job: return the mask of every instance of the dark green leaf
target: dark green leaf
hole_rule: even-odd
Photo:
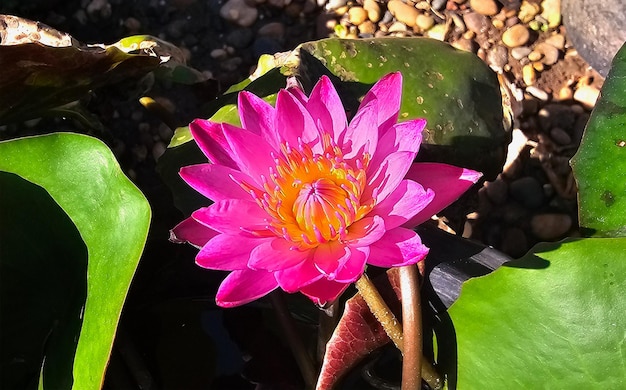
[[[612,67],[602,88],[600,97],[593,111],[584,133],[580,147],[571,163],[578,184],[580,225],[591,235],[621,237],[626,235],[626,45],[624,45],[616,55],[612,63]]]
[[[76,321],[61,330],[69,332],[54,345],[52,337],[47,345],[43,384],[47,388],[58,388],[69,380],[64,372],[57,371],[73,360],[73,389],[100,389],[123,303],[146,240],[151,213],[145,197],[123,174],[112,153],[103,143],[91,137],[74,134],[52,134],[44,136],[25,138],[0,143],[0,171],[13,173],[32,183],[44,188],[69,217],[76,227],[86,245],[88,254],[86,296],[79,337],[75,352],[69,341],[76,342],[72,337]],[[73,263],[76,268],[69,274],[73,284],[84,282],[84,264],[79,258]],[[21,249],[27,251],[38,250],[38,241]],[[46,267],[30,270],[34,273],[46,273]],[[79,289],[72,299],[82,300]],[[72,285],[56,284],[54,288],[67,288]],[[71,307],[77,303],[65,302]],[[11,296],[18,301],[21,297]]]

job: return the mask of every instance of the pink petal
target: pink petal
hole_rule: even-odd
[[[313,254],[313,262],[318,270],[326,276],[330,276],[329,279],[334,279],[334,274],[337,270],[339,266],[349,260],[350,252],[346,246],[338,241],[330,241],[318,245]]]
[[[256,247],[266,242],[269,239],[244,237],[236,237],[224,234],[220,234],[209,240],[196,257],[196,262],[199,266],[210,269],[221,270],[237,270],[246,269],[251,251]]]
[[[221,124],[201,119],[197,119],[189,124],[191,134],[201,150],[212,163],[226,166],[234,169],[238,169],[237,165],[231,157],[232,152],[229,145],[224,136]]]
[[[277,150],[280,144],[276,130],[274,126],[275,120],[275,109],[271,105],[255,95],[247,91],[241,91],[238,97],[238,106],[242,127],[258,135],[267,140],[269,144]]]
[[[264,243],[255,248],[252,252],[248,264],[248,268],[271,271],[276,271],[294,266],[302,262],[310,255],[310,251],[301,251],[293,246],[293,244],[282,238],[275,238]]]
[[[418,153],[422,140],[422,132],[426,125],[426,119],[414,119],[394,125],[384,132],[379,141],[376,151],[373,156],[370,165],[376,166],[388,155],[394,152],[401,151],[408,151]]]
[[[373,215],[361,219],[352,224],[348,228],[348,233],[346,236],[345,240],[350,247],[360,247],[369,245],[379,239],[384,235],[386,228],[384,221],[384,219],[377,215]]]
[[[192,213],[192,217],[201,223],[213,229],[226,234],[239,235],[260,234],[265,235],[268,215],[255,202],[235,199],[229,199],[216,202],[210,206],[199,209]]]
[[[350,247],[351,256],[348,261],[343,264],[335,275],[334,280],[341,283],[351,283],[355,281],[363,274],[370,251],[369,247],[354,248]]]
[[[299,290],[303,287],[312,283],[320,279],[324,276],[315,265],[310,257],[299,264],[298,265],[275,272],[275,275],[280,287],[287,292],[293,293]]]
[[[380,79],[368,92],[363,99],[360,106],[363,107],[373,100],[378,100],[378,107],[377,126],[383,130],[397,122],[399,110],[400,110],[402,89],[402,74],[398,71],[387,75]]]
[[[306,108],[311,114],[315,121],[319,121],[321,131],[328,132],[337,143],[340,139],[340,135],[345,132],[347,125],[347,120],[345,111],[342,103],[330,79],[326,76],[322,76],[311,92]]]
[[[423,245],[419,236],[417,233],[409,229],[399,227],[388,231],[379,241],[370,246],[370,254],[367,263],[376,266],[388,268],[414,264],[425,258],[428,253],[429,249]]]
[[[379,130],[376,124],[378,109],[378,102],[374,100],[366,105],[360,107],[355,116],[351,121],[345,133],[344,137],[341,141],[344,158],[349,159],[361,156],[366,153],[372,156],[376,149],[379,136]]]
[[[180,175],[190,186],[203,195],[214,201],[218,201],[226,199],[251,199],[251,195],[244,190],[237,182],[244,181],[249,183],[253,181],[246,175],[237,170],[222,165],[208,164],[200,164],[182,167],[180,171]]]
[[[381,164],[376,167],[369,166],[374,171],[368,174],[369,181],[361,199],[368,200],[374,198],[377,203],[382,202],[389,194],[395,190],[404,177],[411,165],[416,153],[407,151],[401,151],[390,154],[383,160]]]
[[[421,211],[431,202],[435,195],[432,189],[424,189],[422,185],[412,180],[403,180],[393,192],[386,198],[382,202],[378,204],[370,211],[369,215],[380,215],[384,220],[384,225],[387,230],[395,228],[404,224],[419,212]]]
[[[440,163],[414,163],[406,174],[406,178],[420,183],[423,187],[432,189],[435,194],[433,199],[428,206],[403,225],[409,227],[417,226],[439,212],[452,203],[457,199],[475,183],[482,177],[482,173],[467,169]]]
[[[312,142],[319,138],[316,124],[310,114],[305,108],[301,102],[290,93],[284,90],[278,92],[276,104],[276,127],[280,135],[281,140],[288,142],[291,145],[298,145],[300,139],[305,143]]]
[[[346,283],[339,283],[335,281],[331,281],[326,279],[321,279],[304,287],[299,291],[304,294],[319,306],[323,306],[327,303],[335,301],[345,290],[350,285]]]
[[[276,280],[273,273],[265,271],[258,271],[246,269],[231,272],[224,280],[219,287],[216,297],[216,302],[219,306],[227,308],[232,307],[239,306],[260,298],[266,295],[278,287]]]
[[[196,247],[200,248],[206,244],[209,240],[220,233],[201,224],[191,217],[190,217],[177,224],[170,232],[170,236],[169,240],[175,243],[183,243],[187,242]]]
[[[238,165],[243,173],[247,174],[255,180],[257,184],[262,185],[261,175],[268,177],[269,168],[276,165],[272,155],[276,151],[260,136],[252,133],[224,123],[223,128],[224,135],[232,151],[231,157]]]

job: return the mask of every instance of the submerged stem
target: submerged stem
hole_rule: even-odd
[[[280,325],[291,348],[304,380],[306,389],[314,389],[317,381],[317,375],[314,363],[307,351],[302,340],[297,333],[296,327],[281,291],[275,291],[269,294],[272,306],[274,307]]]

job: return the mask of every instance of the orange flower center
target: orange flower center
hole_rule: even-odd
[[[294,243],[295,247],[302,249],[312,248],[321,243],[333,240],[342,240],[348,232],[349,226],[367,214],[373,206],[373,202],[361,203],[361,197],[366,185],[366,170],[370,157],[366,155],[351,161],[344,160],[342,151],[333,141],[327,133],[322,137],[323,153],[315,154],[309,145],[300,142],[296,149],[285,143],[281,145],[280,154],[273,156],[276,164],[270,171],[269,178],[262,177],[263,191],[243,182],[239,183],[269,215],[267,230]]]

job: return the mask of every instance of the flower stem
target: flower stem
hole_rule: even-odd
[[[378,291],[367,275],[364,273],[355,283],[356,287],[373,314],[382,326],[389,337],[400,351],[403,352],[403,342],[402,327],[396,318],[382,298]]]
[[[305,385],[305,389],[314,389],[317,381],[317,375],[314,363],[311,357],[307,352],[302,340],[299,336],[293,319],[289,311],[282,292],[277,290],[269,294],[272,306],[274,307],[279,323],[292,350],[292,352],[300,369]]]
[[[404,356],[403,337],[402,325],[397,320],[380,295],[378,291],[366,274],[363,274],[355,283],[359,292],[376,318],[381,324],[387,334]],[[426,359],[422,358],[421,371],[421,375],[431,388],[437,390],[442,388],[442,380],[431,364]]]
[[[415,265],[404,266],[399,268],[400,285],[402,300],[402,311],[403,345],[402,381],[401,390],[421,390],[422,341],[421,304],[419,282],[418,283],[417,269]]]

